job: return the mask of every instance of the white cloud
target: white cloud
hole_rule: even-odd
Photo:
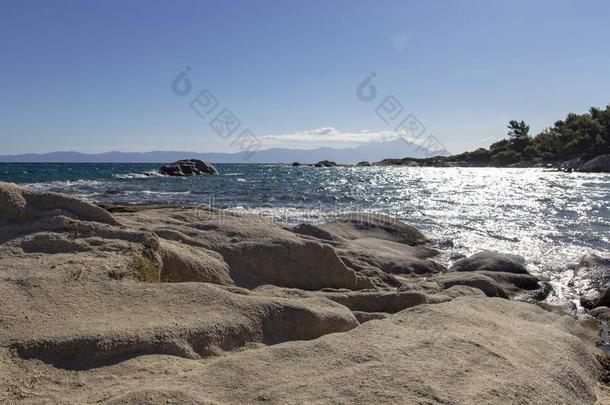
[[[321,147],[329,147],[338,148],[355,147],[367,143],[389,141],[397,139],[398,135],[392,131],[372,131],[364,130],[357,132],[342,132],[332,127],[325,127],[323,128],[301,131],[293,133],[258,136],[266,148],[276,148],[313,149]]]

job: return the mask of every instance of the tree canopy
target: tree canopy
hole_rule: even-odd
[[[590,108],[588,112],[583,114],[569,113],[565,119],[555,122],[553,126],[549,127],[533,137],[529,135],[530,127],[523,121],[511,120],[508,124],[508,138],[495,143],[490,146],[489,150],[482,148],[475,151],[453,156],[451,160],[464,160],[474,162],[480,162],[491,161],[498,164],[509,164],[525,160],[538,159],[549,161],[567,160],[579,157],[585,159],[589,159],[599,155],[610,153],[610,104],[603,109],[595,107]]]

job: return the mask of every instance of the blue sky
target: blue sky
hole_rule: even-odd
[[[610,104],[610,2],[606,1],[322,1],[21,1],[3,0],[0,4],[0,154],[70,150],[87,152],[169,150],[232,151],[231,141],[220,138],[209,126],[210,118],[201,118],[188,106],[192,98],[206,88],[219,100],[219,108],[229,108],[241,121],[240,131],[246,128],[262,140],[264,147],[350,146],[384,137],[394,128],[375,114],[375,107],[385,96],[392,95],[448,148],[453,153],[482,146],[504,136],[508,119],[524,119],[536,133],[571,111],[584,112],[589,106]],[[356,97],[356,87],[373,71],[379,97],[367,104]],[[171,91],[172,79],[189,65],[192,93],[181,98]]]

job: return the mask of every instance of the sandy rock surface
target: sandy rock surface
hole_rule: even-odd
[[[610,397],[601,382],[607,371],[595,346],[600,332],[594,322],[583,323],[562,312],[508,299],[539,288],[541,283],[512,257],[487,251],[465,259],[449,270],[434,260],[437,253],[419,230],[389,217],[353,214],[327,224],[287,228],[255,216],[210,209],[158,207],[123,207],[112,213],[83,201],[56,194],[34,192],[0,182],[0,402],[15,403],[314,403],[593,403]]]

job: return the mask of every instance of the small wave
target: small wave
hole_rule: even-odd
[[[137,173],[115,174],[112,175],[113,178],[118,179],[124,180],[129,179],[144,179],[154,177],[165,177],[164,175],[158,172],[154,171],[147,171],[149,172]]]
[[[228,173],[224,174],[224,176],[235,176],[244,175],[244,173]]]
[[[66,189],[82,187],[92,187],[101,186],[105,184],[105,182],[96,180],[84,180],[75,180],[57,181],[45,182],[31,183],[23,184],[23,186],[31,190],[36,191],[44,191],[60,189]]]
[[[157,195],[169,196],[176,195],[187,195],[191,194],[191,191],[178,192],[172,191],[160,191],[146,190],[143,190],[139,191],[129,191],[128,194],[136,194]]]

